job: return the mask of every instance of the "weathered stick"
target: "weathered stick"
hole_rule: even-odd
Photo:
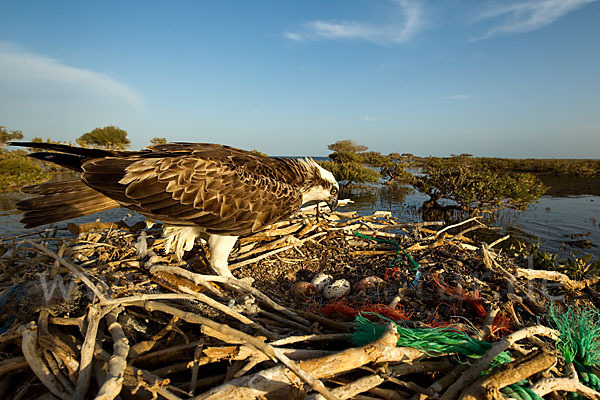
[[[233,289],[239,292],[252,294],[258,301],[268,306],[274,310],[280,312],[302,324],[309,325],[308,321],[298,316],[295,312],[276,303],[257,289],[242,281],[235,278],[227,277],[223,277],[215,275],[206,275],[198,274],[182,268],[173,266],[157,265],[153,265],[150,269],[150,273],[159,272],[165,272],[181,276],[191,281],[196,284],[215,282],[225,283]],[[151,300],[151,298],[146,299]]]
[[[194,351],[194,355],[192,371],[192,377],[190,381],[190,387],[189,392],[192,397],[195,392],[196,385],[198,376],[198,371],[202,354],[204,342],[202,339]]]
[[[106,315],[109,331],[113,339],[114,354],[111,358],[108,364],[108,371],[106,379],[102,386],[101,386],[95,400],[111,400],[118,396],[121,391],[124,377],[124,373],[127,365],[127,357],[129,350],[129,344],[120,324],[117,322],[117,318],[122,308],[116,308]]]
[[[317,331],[318,333],[318,330],[309,326],[301,324],[286,318],[284,318],[278,315],[264,310],[260,310],[259,315],[281,323],[287,326],[290,326],[304,332],[311,333]]]
[[[504,276],[510,284],[519,289],[524,294],[529,301],[531,307],[533,307],[535,312],[539,313],[543,313],[546,311],[544,305],[535,297],[533,293],[529,290],[521,283],[508,271],[493,258],[487,245],[488,244],[482,243],[481,250],[484,264],[489,270],[494,271],[499,270]]]
[[[28,363],[24,356],[17,356],[0,361],[0,376],[4,376],[6,373],[28,367]]]
[[[59,256],[51,250],[36,243],[30,240],[26,240],[24,241],[41,252],[55,259],[62,265],[75,275],[78,278],[87,286],[88,286],[101,301],[105,301],[106,297],[103,293],[99,291],[95,284],[92,283],[85,272],[81,271],[76,265],[71,263],[67,261],[63,258]]]
[[[596,284],[600,281],[600,277],[597,277],[581,281],[577,281],[570,279],[567,275],[557,271],[537,270],[526,268],[517,268],[516,272],[518,277],[524,277],[530,280],[535,279],[544,279],[552,281],[556,281],[562,283],[565,288],[569,290],[583,290],[588,286],[592,286]]]
[[[145,294],[127,297],[115,298],[108,299],[99,303],[99,305],[105,306],[109,306],[126,305],[129,303],[137,303],[145,301],[160,300],[196,300],[196,297],[192,295],[183,293],[161,293],[157,294]]]
[[[502,242],[510,238],[510,235],[506,235],[490,243],[488,246],[489,249],[493,248],[493,247]]]
[[[176,290],[193,296],[195,299],[212,307],[226,315],[239,321],[249,326],[272,339],[278,338],[278,335],[272,332],[266,328],[256,323],[251,319],[204,294],[195,291],[190,287],[186,283],[183,279],[171,274],[167,274],[166,272],[159,272],[160,275],[170,275],[175,279],[169,279],[169,284],[175,286]]]
[[[279,349],[275,348],[260,341],[254,337],[232,328],[226,325],[217,323],[211,320],[192,313],[182,311],[174,307],[154,302],[145,302],[144,307],[151,312],[156,310],[166,312],[176,316],[190,323],[205,325],[217,331],[222,332],[227,335],[238,337],[257,349],[261,351],[271,358],[279,360],[303,380],[328,399],[334,400],[335,399],[324,386],[321,382],[316,380],[300,368]]]
[[[269,307],[273,310],[281,313],[292,319],[296,320],[298,322],[306,325],[310,325],[310,322],[305,319],[301,317],[293,311],[275,302],[263,293],[257,289],[253,287],[247,283],[238,279],[228,278],[227,284],[231,286],[235,289],[240,290],[244,292],[252,294],[259,302]]]
[[[398,336],[395,325],[390,325],[383,336],[376,341],[358,348],[353,348],[328,356],[298,362],[299,366],[317,379],[327,378],[359,367],[369,363],[400,362],[410,362],[422,356],[423,352],[412,348],[396,347]],[[243,399],[266,395],[275,391],[288,390],[302,382],[298,379],[293,377],[284,366],[277,366],[242,378],[235,379],[194,398],[198,400],[229,398]]]
[[[168,358],[169,355],[174,354],[176,355],[181,352],[188,350],[197,346],[203,341],[201,340],[197,340],[192,342],[173,346],[163,349],[140,355],[136,355],[134,358],[131,354],[131,348],[130,351],[130,362],[135,364],[140,363],[146,363],[152,361],[155,363],[160,362]]]
[[[478,222],[480,221],[476,221],[481,218],[480,216],[476,216],[466,220],[462,221],[459,223],[452,225],[450,225],[436,232],[436,234],[431,238],[436,238],[443,233],[451,229],[468,223],[474,221]]]
[[[327,234],[327,232],[319,232],[309,237],[299,240],[293,244],[285,246],[250,259],[233,263],[229,265],[230,271],[246,265],[254,263],[270,256],[281,252],[289,249],[293,247],[302,245],[306,240],[312,240],[316,238]]]
[[[67,390],[55,377],[42,359],[40,350],[37,341],[37,325],[33,322],[21,326],[20,331],[22,335],[22,344],[21,348],[25,358],[31,369],[44,386],[54,395],[61,399],[68,400],[72,398],[72,393],[68,392]]]
[[[535,393],[541,397],[552,392],[560,391],[573,392],[594,400],[600,400],[600,393],[584,385],[580,382],[576,371],[572,363],[566,364],[567,376],[566,378],[546,378],[533,385],[530,389]]]
[[[149,268],[150,273],[154,274],[158,272],[164,272],[181,276],[191,281],[197,285],[204,283],[213,282],[218,282],[222,283],[227,282],[230,278],[217,275],[206,275],[195,273],[189,270],[175,266],[156,264]]]
[[[16,327],[0,335],[0,344],[6,342],[11,341],[22,336],[22,332],[18,329],[21,327]]]
[[[350,332],[354,326],[354,324],[350,322],[346,322],[336,321],[308,311],[300,311],[301,315],[306,318],[317,322],[331,329],[333,329],[339,332]]]
[[[89,308],[87,322],[87,329],[84,342],[81,348],[81,356],[79,372],[77,382],[73,396],[73,400],[82,400],[85,396],[88,390],[93,370],[92,364],[99,322],[107,313],[111,311],[111,308],[101,308],[97,304]]]
[[[74,388],[73,384],[61,369],[59,364],[60,360],[55,354],[47,350],[43,350],[41,353],[46,365],[47,365],[54,376],[66,390],[67,392],[72,393]]]
[[[525,379],[536,373],[546,370],[556,363],[556,357],[544,351],[538,351],[531,353],[519,360],[502,366],[495,369],[488,375],[474,383],[464,391],[460,398],[462,400],[475,400],[483,398],[501,398],[500,388],[516,383]]]
[[[516,342],[525,338],[537,335],[548,337],[554,340],[558,339],[558,334],[555,330],[540,325],[529,327],[520,330],[508,336],[501,341],[494,344],[492,348],[471,367],[453,384],[449,387],[439,400],[448,400],[455,399],[458,393],[462,391],[484,371],[489,365],[493,359]]]
[[[385,381],[382,377],[376,374],[373,374],[336,388],[331,390],[334,395],[340,400],[350,399],[361,393],[365,392],[379,385]],[[305,397],[305,400],[324,400],[323,396],[317,394]]]
[[[299,336],[291,336],[284,338],[278,340],[270,343],[273,346],[281,346],[295,343],[299,342],[322,341],[336,341],[340,340],[347,341],[351,341],[351,334],[337,334],[315,334]]]
[[[159,394],[168,400],[183,400],[174,394],[165,387],[169,383],[169,379],[163,379],[155,375],[148,371],[127,365],[126,370],[126,374],[132,378],[138,380],[138,386],[134,389],[137,390],[140,386],[144,387],[154,395]],[[105,361],[109,361],[111,357],[109,353],[102,349],[98,343],[95,349],[95,356]],[[152,385],[145,384],[144,386],[140,384],[147,381]]]

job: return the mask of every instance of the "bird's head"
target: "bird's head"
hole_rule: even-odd
[[[332,211],[337,207],[338,199],[339,186],[335,178],[331,172],[323,168],[311,158],[307,158],[303,160],[299,160],[300,162],[306,170],[306,174],[304,184],[301,190],[303,204],[314,201],[325,201]]]

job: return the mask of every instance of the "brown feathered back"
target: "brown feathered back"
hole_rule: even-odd
[[[80,147],[71,152],[63,146],[60,151],[81,157],[82,183],[77,184],[66,194],[52,193],[48,187],[48,192],[43,194],[46,202],[76,204],[78,199],[86,198],[85,204],[96,204],[106,207],[120,204],[153,219],[176,225],[194,225],[206,228],[206,232],[227,235],[244,235],[288,216],[298,209],[302,202],[301,189],[309,182],[313,183],[319,180],[320,176],[316,168],[307,163],[292,159],[269,158],[246,151],[222,145],[201,143],[176,143],[152,146],[140,152],[123,152],[91,153],[88,158]],[[31,223],[42,221],[43,210],[36,207],[35,199],[21,205],[29,207],[29,214],[38,216]],[[73,217],[74,212],[64,213],[65,219]],[[58,213],[51,223],[63,214]]]

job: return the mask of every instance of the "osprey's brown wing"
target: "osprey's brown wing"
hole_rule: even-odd
[[[224,145],[208,143],[193,143],[177,142],[150,146],[145,150],[136,153],[136,156],[145,157],[156,157],[162,155],[171,157],[178,155],[192,155],[199,158],[221,160],[225,163],[230,165],[234,168],[240,168],[247,172],[260,176],[272,178],[293,185],[299,185],[304,181],[305,177],[298,164],[295,159],[282,160],[278,158],[267,157],[248,151]]]
[[[177,225],[196,225],[206,228],[207,232],[228,235],[240,235],[249,233],[290,215],[301,206],[300,189],[292,183],[299,178],[294,165],[281,160],[257,156],[251,153],[218,145],[182,145],[180,149],[168,146],[153,146],[150,151],[156,156],[132,157],[109,157],[87,161],[82,166],[83,171],[82,178],[88,185],[125,206],[152,218]]]

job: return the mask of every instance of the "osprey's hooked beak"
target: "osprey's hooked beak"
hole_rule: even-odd
[[[326,202],[331,211],[333,211],[337,208],[338,202],[338,198],[337,193],[336,195],[332,195]]]

